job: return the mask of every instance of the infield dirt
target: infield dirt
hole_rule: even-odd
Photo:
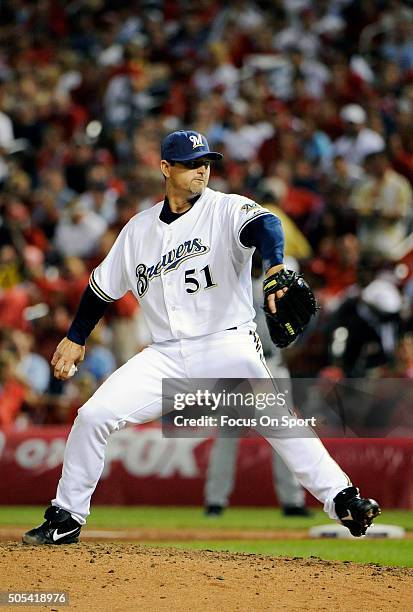
[[[345,612],[367,606],[379,610],[410,610],[413,599],[413,570],[342,562],[323,561],[318,559],[284,558],[248,554],[205,551],[188,551],[169,548],[156,548],[129,543],[99,543],[85,542],[70,546],[32,547],[13,542],[2,542],[0,546],[0,591],[65,591],[69,593],[70,606],[51,604],[35,609],[60,610],[95,610],[99,612],[118,610],[185,612],[283,610],[291,611],[336,609]],[[15,610],[15,606],[1,609]]]

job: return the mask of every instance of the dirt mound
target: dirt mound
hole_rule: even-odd
[[[214,528],[150,528],[107,530],[86,528],[82,532],[82,541],[109,541],[150,542],[172,542],[226,540],[241,540],[245,541],[256,540],[298,540],[309,539],[308,530],[246,530]],[[0,527],[0,541],[21,540],[22,533],[26,530],[16,526]]]
[[[186,551],[168,548],[155,548],[127,543],[83,543],[64,547],[30,547],[11,542],[0,544],[0,591],[67,591],[70,598],[69,608],[53,604],[36,609],[61,610],[73,609],[80,610],[118,611],[132,610],[181,612],[198,611],[207,612],[221,609],[226,611],[285,610],[325,610],[338,609],[342,612],[358,609],[363,602],[371,601],[376,610],[408,610],[413,600],[413,570],[327,561],[317,559],[279,558],[258,555],[209,551]]]

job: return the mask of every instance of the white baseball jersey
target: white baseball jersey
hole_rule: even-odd
[[[133,217],[122,230],[107,257],[92,273],[90,283],[92,290],[103,300],[112,301],[120,298],[130,289],[139,301],[154,342],[193,337],[215,333],[253,320],[255,313],[252,303],[251,260],[254,249],[243,246],[240,241],[240,233],[249,222],[259,216],[273,214],[256,203],[242,196],[222,193],[207,188],[188,212],[169,224],[160,220],[163,201]]]

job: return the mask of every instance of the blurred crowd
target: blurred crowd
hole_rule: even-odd
[[[210,187],[223,191],[243,194],[269,207],[281,217],[286,234],[286,254],[292,265],[298,266],[315,289],[323,309],[304,339],[285,352],[293,376],[330,376],[334,379],[362,376],[413,377],[413,237],[413,7],[410,1],[386,0],[232,0],[229,4],[216,0],[115,0],[3,0],[0,4],[0,426],[70,422],[85,399],[114,369],[150,342],[136,302],[130,293],[112,306],[91,337],[82,370],[65,386],[52,378],[48,364],[55,347],[66,332],[93,267],[106,255],[120,229],[133,215],[163,199],[163,179],[158,167],[160,138],[174,129],[191,128],[206,134],[212,149],[224,152],[224,159],[212,168]]]

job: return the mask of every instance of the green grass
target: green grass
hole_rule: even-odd
[[[208,526],[215,529],[248,529],[252,530],[265,529],[275,530],[282,529],[306,529],[312,526],[329,523],[329,518],[320,510],[314,511],[314,516],[310,518],[285,518],[278,509],[270,508],[229,508],[222,517],[215,519],[209,519],[204,516],[202,508],[198,507],[149,507],[145,506],[129,507],[105,506],[93,506],[91,515],[88,520],[88,527],[113,529],[146,527],[171,529],[178,528],[204,528]],[[22,506],[0,506],[0,525],[18,525],[29,526],[40,522],[44,511],[44,507]],[[413,532],[413,511],[397,510],[384,510],[382,515],[378,520],[384,523],[399,525]]]
[[[211,550],[250,553],[286,557],[302,557],[306,558],[314,556],[326,560],[350,561],[360,563],[371,563],[388,566],[413,567],[413,540],[396,541],[388,540],[377,541],[367,540],[308,540],[304,541],[294,540],[279,541],[257,540],[255,541],[222,541],[170,542],[158,545],[186,549]]]
[[[143,527],[164,529],[195,528],[204,529],[209,527],[215,530],[258,530],[307,529],[312,526],[330,522],[322,511],[316,510],[312,518],[284,518],[279,510],[271,508],[229,508],[221,518],[209,519],[204,516],[201,507],[128,507],[94,506],[87,525],[91,528],[122,529],[138,529]],[[343,560],[365,563],[413,567],[413,540],[287,540],[221,541],[219,539],[214,541],[178,542],[159,543],[159,545],[174,546],[185,549],[205,549],[264,554],[276,556],[318,557],[329,560]],[[44,508],[26,506],[8,507],[0,506],[0,526],[14,525],[29,528],[41,522]],[[413,512],[400,510],[385,510],[379,520],[387,524],[399,525],[413,532]]]

